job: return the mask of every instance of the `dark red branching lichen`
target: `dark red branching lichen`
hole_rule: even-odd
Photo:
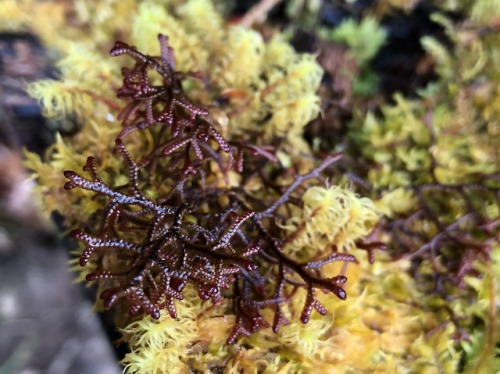
[[[479,276],[474,267],[475,260],[488,260],[493,245],[498,242],[500,233],[500,219],[489,218],[484,207],[487,201],[500,207],[500,192],[498,188],[489,187],[486,175],[481,183],[468,184],[446,185],[436,182],[409,187],[413,192],[417,200],[416,208],[404,215],[399,215],[392,219],[386,219],[382,221],[384,228],[391,233],[391,250],[396,256],[411,259],[417,264],[424,260],[428,260],[431,264],[434,271],[435,289],[446,294],[444,284],[451,282],[463,287],[465,275]],[[458,215],[454,212],[458,204],[465,207],[464,212]]]
[[[71,235],[85,245],[80,261],[82,267],[91,262],[95,269],[87,277],[87,281],[102,281],[105,291],[101,294],[105,307],[111,307],[122,299],[127,301],[130,315],[145,313],[159,319],[161,309],[166,309],[172,317],[176,317],[175,300],[183,299],[183,291],[188,284],[193,285],[201,299],[216,302],[223,298],[232,299],[228,312],[235,315],[236,323],[227,341],[230,345],[241,335],[246,336],[269,324],[262,315],[262,308],[272,308],[275,314],[272,324],[273,331],[288,323],[281,308],[300,287],[308,294],[299,319],[306,324],[314,309],[323,315],[327,312],[315,296],[318,290],[334,293],[340,299],[347,298],[343,285],[347,279],[341,275],[325,279],[321,274],[321,267],[333,261],[355,262],[353,255],[334,251],[310,262],[300,263],[283,253],[281,231],[276,221],[289,211],[291,206],[300,204],[300,198],[310,180],[322,179],[322,173],[340,159],[340,154],[327,157],[319,166],[308,174],[295,176],[293,184],[282,187],[271,183],[270,172],[275,176],[284,175],[286,171],[277,164],[272,149],[249,144],[242,140],[227,142],[208,120],[208,112],[188,99],[182,88],[182,80],[197,75],[176,73],[174,65],[173,53],[167,44],[167,38],[160,35],[161,58],[146,56],[124,43],[118,41],[111,51],[112,56],[127,55],[135,59],[134,67],[122,69],[123,85],[118,91],[118,96],[129,101],[119,116],[123,127],[116,140],[115,150],[128,170],[128,184],[114,187],[99,176],[93,157],[89,157],[83,169],[88,177],[66,170],[66,190],[80,188],[94,192],[97,198],[104,199],[104,206],[93,218],[99,225],[86,224],[90,232],[75,229]],[[125,143],[130,137],[148,130],[155,140],[154,150],[136,161],[128,152]],[[243,186],[250,178],[259,178],[263,193],[258,197],[247,192]],[[221,187],[217,180],[229,173],[238,173],[242,185]],[[162,84],[152,85],[150,72],[156,72]]]
[[[424,122],[427,128],[429,139],[427,158],[429,164],[415,170],[403,170],[415,183],[401,187],[411,192],[415,200],[414,206],[406,212],[396,213],[391,217],[383,217],[378,228],[389,235],[388,251],[397,259],[404,258],[412,260],[413,274],[419,282],[417,284],[431,292],[437,292],[445,298],[449,297],[449,285],[465,287],[465,276],[481,276],[474,265],[478,261],[488,261],[491,250],[500,240],[500,192],[498,171],[487,173],[465,171],[463,178],[469,181],[445,184],[438,179],[439,169],[447,168],[435,158],[435,150],[440,148],[432,122],[432,112],[428,111]],[[385,187],[376,189],[358,175],[350,174],[352,181],[370,191],[377,198],[381,197],[390,189]],[[365,165],[361,157],[357,163],[352,160],[346,169],[356,170],[361,176],[367,174],[370,168],[377,168],[382,165],[372,162]],[[430,264],[431,272],[422,272],[427,266],[420,266],[424,262]],[[413,140],[409,140],[406,146],[411,147]],[[455,136],[452,132],[445,136]]]
[[[440,161],[436,157],[443,145],[438,142],[437,133],[432,120],[432,109],[428,109],[423,118],[429,141],[426,145],[428,162],[424,162],[417,168],[409,169],[404,165],[396,163],[390,166],[394,173],[404,172],[410,182],[406,185],[374,188],[368,180],[370,170],[382,168],[382,164],[370,157],[363,156],[352,147],[349,152],[356,156],[343,159],[343,165],[339,165],[342,173],[374,199],[379,199],[395,188],[402,188],[411,193],[415,201],[412,207],[403,212],[393,212],[392,217],[383,217],[377,227],[388,239],[387,251],[397,260],[404,258],[412,262],[412,273],[417,281],[417,285],[427,292],[434,292],[446,299],[450,297],[450,286],[466,287],[465,277],[470,276],[482,276],[477,269],[476,263],[488,261],[491,251],[500,241],[500,173],[494,169],[490,172],[471,172],[470,161],[465,155],[460,155],[457,159],[464,158],[464,174],[459,178],[464,181],[443,183],[442,171],[447,169],[447,165]],[[407,150],[418,149],[412,136],[395,144],[386,145],[392,149]],[[463,134],[459,131],[439,129],[452,145],[462,144],[453,137],[461,138]],[[364,244],[357,243],[358,248],[363,248]],[[468,134],[474,136],[472,129]]]

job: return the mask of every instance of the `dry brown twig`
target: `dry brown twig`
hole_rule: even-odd
[[[242,26],[250,28],[255,23],[263,22],[267,16],[270,10],[283,0],[262,0],[252,7],[242,18],[239,23]]]

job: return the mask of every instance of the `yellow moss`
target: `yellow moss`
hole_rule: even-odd
[[[213,80],[223,87],[236,88],[248,88],[249,85],[257,80],[260,73],[264,50],[264,44],[262,36],[255,31],[236,26],[229,29],[223,40],[224,48],[221,56],[218,56],[216,67],[211,74]]]
[[[282,66],[287,66],[291,64],[296,60],[297,56],[292,46],[279,34],[275,34],[269,42],[266,49],[264,57],[264,64],[263,69],[272,81],[276,81],[284,76],[285,72],[278,68]]]
[[[74,95],[80,90],[80,83],[77,81],[70,82],[48,81],[41,81],[30,86],[29,93],[33,96],[40,97],[40,105],[42,106],[44,115],[50,118],[61,119],[65,119],[73,113],[87,113],[93,107],[93,99],[83,93],[80,95]]]
[[[378,218],[373,202],[366,198],[361,198],[348,189],[337,186],[332,186],[327,188],[319,187],[311,187],[304,194],[302,198],[304,205],[302,212],[296,214],[285,223],[282,227],[291,238],[283,250],[288,253],[304,253],[308,254],[317,253],[318,249],[322,250],[332,245],[336,245],[339,251],[346,251],[353,247],[355,241],[367,234]]]
[[[290,326],[283,328],[278,338],[280,343],[286,348],[295,350],[300,355],[308,358],[309,359],[322,359],[321,354],[329,344],[329,340],[324,338],[329,329],[330,322],[329,318],[311,320],[307,325],[305,325],[299,322],[292,322]]]
[[[201,306],[194,290],[190,288],[184,293],[185,299],[176,303],[178,317],[174,320],[164,310],[159,320],[154,320],[150,316],[146,316],[141,319],[130,324],[122,330],[131,350],[125,357],[123,361],[126,373],[176,373],[189,372],[186,363],[192,343],[197,339],[199,332],[196,320],[198,315],[201,310]]]
[[[475,21],[481,22],[482,23],[486,23],[491,22],[497,20],[500,15],[500,0],[476,0],[473,4],[471,11],[471,18]]]
[[[307,96],[303,96],[297,99],[288,101],[276,101],[282,103],[281,107],[277,107],[273,110],[272,121],[273,125],[266,128],[267,137],[270,138],[274,135],[283,136],[301,136],[303,131],[304,124],[306,124],[317,117],[320,107],[319,108],[320,100],[316,94],[311,93]]]
[[[386,216],[391,217],[395,214],[399,214],[407,212],[412,210],[416,206],[417,202],[413,192],[411,190],[400,187],[386,193],[378,200],[374,201],[375,206],[378,211]]]
[[[65,9],[60,3],[54,2],[42,2],[34,0],[3,0],[0,4],[0,17],[2,21],[0,29],[14,31],[32,31],[45,42],[49,44],[63,45],[58,37],[58,32],[62,30],[65,23]]]
[[[458,369],[458,364],[460,359],[460,355],[454,347],[454,342],[448,338],[456,331],[454,327],[450,322],[437,327],[435,330],[430,332],[426,335],[420,335],[415,341],[409,349],[409,353],[416,357],[414,368],[417,372],[434,373],[456,373]]]
[[[476,329],[472,332],[470,341],[461,342],[467,354],[466,373],[497,372],[500,370],[500,360],[497,353],[498,349],[497,345],[500,340],[500,245],[497,243],[493,245],[491,255],[491,261],[487,263],[476,262],[475,266],[484,276],[482,280],[474,277],[468,277],[466,281],[468,285],[474,288],[478,295],[478,301],[472,305],[466,305],[468,315],[472,314],[483,322],[485,327],[484,329]]]
[[[207,0],[193,0],[184,3],[179,9],[179,13],[183,24],[189,34],[194,34],[202,41],[202,45],[209,45],[214,54],[219,54],[224,47],[222,41],[224,34],[224,23],[222,17],[216,10],[211,1]],[[206,70],[211,70],[214,65],[210,65]],[[206,61],[203,63],[213,64],[213,61]]]

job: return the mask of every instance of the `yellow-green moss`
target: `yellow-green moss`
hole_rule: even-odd
[[[465,372],[493,372],[500,368],[500,361],[495,358],[493,346],[500,341],[491,327],[498,324],[499,316],[497,286],[490,276],[500,277],[496,264],[498,235],[493,227],[490,235],[479,231],[476,223],[459,220],[471,212],[496,225],[500,217],[499,205],[494,193],[479,193],[479,189],[497,191],[500,185],[494,176],[500,171],[500,114],[499,97],[500,69],[498,63],[500,40],[498,33],[487,28],[495,27],[492,20],[499,16],[500,8],[495,8],[492,2],[480,1],[462,4],[461,9],[469,18],[463,23],[455,24],[441,14],[434,14],[433,19],[443,26],[454,45],[452,51],[430,37],[422,38],[422,45],[435,60],[439,79],[420,92],[420,97],[411,100],[396,94],[394,104],[382,106],[382,116],[369,115],[354,120],[351,135],[364,158],[379,165],[369,171],[368,178],[379,194],[375,204],[388,219],[400,218],[400,222],[413,213],[412,224],[404,227],[411,230],[416,245],[421,238],[434,239],[448,224],[457,224],[463,232],[455,233],[490,248],[491,259],[478,255],[475,265],[481,277],[468,277],[466,283],[474,289],[446,284],[445,291],[450,303],[432,297],[421,302],[434,309],[435,317],[451,307],[463,330],[455,332],[460,334],[471,333],[470,342],[464,335],[460,336],[465,352]],[[427,335],[429,344],[412,347],[410,353],[445,363],[444,357],[456,357],[452,342],[435,335],[435,330],[442,334],[453,327],[441,325]],[[437,271],[446,274],[447,261],[460,259],[467,252],[467,245],[447,248],[433,259],[425,258],[416,263],[416,271],[421,280],[434,278]],[[433,372],[435,365],[419,363],[415,367],[417,372]],[[437,186],[433,192],[424,193],[417,188],[422,185]],[[446,372],[453,372],[459,368],[450,363],[442,368]],[[481,310],[478,324],[472,316],[476,307]],[[436,241],[430,243],[432,251],[436,251],[440,244]],[[436,348],[444,349],[443,357],[435,352]],[[481,344],[488,349],[477,349]],[[458,193],[462,185],[464,194]]]

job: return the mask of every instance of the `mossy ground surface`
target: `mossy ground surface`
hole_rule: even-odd
[[[132,320],[117,313],[126,354],[122,362],[130,373],[209,372],[245,373],[348,372],[413,373],[495,372],[500,369],[497,350],[499,345],[500,249],[498,242],[500,157],[499,44],[500,2],[485,0],[473,2],[396,1],[350,2],[336,9],[328,2],[316,2],[292,1],[275,9],[254,31],[239,27],[238,1],[230,25],[225,22],[230,13],[224,1],[159,1],[48,2],[4,0],[0,2],[0,18],[5,32],[29,32],[39,37],[60,74],[60,80],[40,80],[40,75],[29,79],[39,81],[29,88],[51,122],[55,141],[46,154],[25,153],[26,164],[37,178],[39,202],[47,216],[55,211],[64,216],[66,228],[86,222],[103,203],[89,198],[89,193],[65,193],[63,170],[80,170],[89,154],[97,158],[105,180],[114,180],[116,187],[127,182],[125,168],[111,154],[113,140],[121,130],[117,116],[122,103],[116,99],[121,64],[107,55],[116,38],[137,46],[143,52],[158,55],[157,33],[167,34],[175,53],[178,71],[202,71],[206,81],[189,80],[184,87],[194,102],[210,108],[210,119],[224,136],[232,140],[250,139],[259,146],[273,145],[280,163],[304,175],[327,153],[344,151],[344,162],[321,183],[308,186],[287,218],[277,224],[288,243],[282,249],[295,259],[307,261],[337,245],[355,255],[359,263],[325,265],[325,276],[346,273],[348,299],[342,302],[330,294],[317,296],[328,312],[326,316],[313,313],[307,325],[298,320],[307,293],[299,291],[283,310],[290,323],[275,333],[265,328],[228,346],[224,344],[235,319],[226,302],[215,304],[201,302],[193,288],[187,287],[184,299],[176,304],[179,317],[174,320],[164,312],[158,321],[147,317]],[[371,235],[389,245],[385,252],[376,251],[372,265],[356,241],[375,227]],[[361,21],[332,36],[314,25],[336,28],[349,18],[374,20],[385,27],[385,43],[375,24],[361,27]],[[128,149],[134,156],[153,147],[155,133],[129,138]],[[256,182],[249,180],[244,190],[260,199],[269,198]],[[360,55],[364,42],[370,44],[371,33],[383,49]],[[242,180],[230,173],[229,184],[207,181],[229,190]],[[293,182],[293,171],[281,173],[279,182],[285,185]],[[18,115],[9,100],[4,100],[4,108],[12,120]],[[272,322],[272,310],[264,310],[264,317]],[[81,280],[93,267],[78,271]],[[10,206],[8,193],[1,194],[6,206]],[[151,199],[163,189],[150,190]],[[17,147],[9,134],[9,147]],[[11,191],[8,181],[2,191]],[[314,54],[298,54],[295,49]]]

